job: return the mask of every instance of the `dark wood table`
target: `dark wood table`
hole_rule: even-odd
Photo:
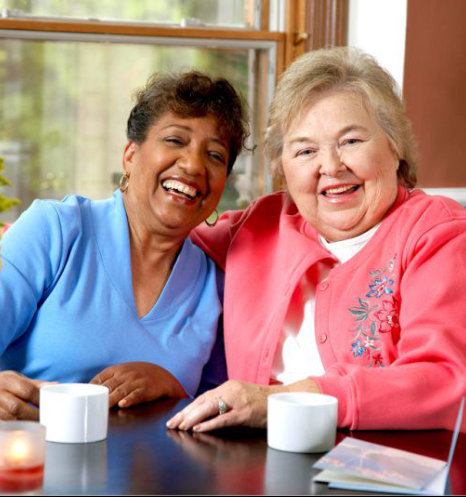
[[[164,423],[187,402],[165,400],[126,410],[111,411],[107,441],[85,444],[67,444],[47,443],[47,450],[43,494],[286,494],[332,494],[326,485],[310,483],[315,472],[311,467],[320,455],[285,453],[267,447],[265,430],[231,429],[209,434],[196,434],[167,430]],[[350,436],[446,460],[453,432],[440,431],[407,431],[351,432],[339,431],[338,440]],[[451,471],[448,492],[454,494],[466,494],[466,434],[460,434]]]

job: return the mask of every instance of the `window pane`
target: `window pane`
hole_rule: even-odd
[[[7,177],[15,184],[8,190],[8,196],[18,196],[23,203],[5,220],[12,220],[36,198],[60,198],[70,193],[76,193],[98,199],[110,196],[118,183],[121,173],[121,158],[124,145],[126,120],[133,102],[131,97],[135,89],[143,85],[153,71],[198,69],[212,75],[227,77],[248,99],[255,117],[255,131],[254,144],[258,142],[257,136],[263,129],[264,107],[267,101],[262,75],[268,71],[260,66],[264,53],[260,50],[246,49],[212,49],[177,46],[52,41],[35,41],[0,39],[0,156],[5,157]],[[258,150],[253,154],[244,154],[237,160],[221,205],[221,210],[242,207],[264,192],[264,174],[260,165],[261,155]]]
[[[122,20],[144,22],[180,24],[183,19],[198,20],[201,24],[210,25],[241,27],[252,27],[253,23],[252,19],[254,12],[253,8],[255,0],[97,0],[0,0],[0,7],[19,12],[12,12],[18,15],[22,13],[37,16],[51,16],[108,20]]]

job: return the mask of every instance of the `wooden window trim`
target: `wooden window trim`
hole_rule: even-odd
[[[348,4],[348,0],[287,0],[286,9],[287,14],[286,33],[285,67],[289,66],[294,60],[305,52],[331,46],[342,46],[347,44]]]
[[[260,21],[261,30],[202,27],[171,27],[132,22],[80,21],[30,19],[0,19],[0,30],[35,31],[58,33],[69,33],[134,36],[211,39],[251,41],[270,41],[276,43],[276,74],[277,78],[294,60],[305,52],[327,46],[345,45],[347,40],[348,0],[286,0],[286,32],[268,31],[269,23],[270,0],[263,0]]]
[[[260,25],[260,29],[264,31],[268,31],[269,29],[270,13],[270,0],[262,0],[261,5]]]
[[[200,27],[170,27],[132,23],[120,23],[97,21],[65,21],[10,19],[0,19],[0,29],[55,32],[70,33],[105,34],[110,34],[136,36],[149,36],[211,39],[260,40],[282,42],[285,37],[284,33],[265,31],[238,29],[227,29]]]
[[[348,0],[322,0],[310,2],[310,7],[307,13],[307,25],[310,35],[306,44],[307,51],[330,46],[343,46],[347,44],[347,30],[349,10],[348,5]]]
[[[268,41],[276,43],[276,73],[277,79],[284,69],[284,58],[286,37],[285,33],[262,30],[230,29],[225,29],[206,27],[169,27],[136,23],[92,21],[67,21],[20,19],[0,19],[0,30],[5,30],[61,33],[132,36],[147,37],[215,39],[238,41]]]

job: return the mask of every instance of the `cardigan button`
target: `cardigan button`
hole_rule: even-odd
[[[320,335],[319,340],[321,344],[325,343],[327,339],[327,335],[324,333]]]
[[[324,291],[328,288],[329,284],[327,280],[325,280],[321,282],[319,286],[320,288],[320,290]]]

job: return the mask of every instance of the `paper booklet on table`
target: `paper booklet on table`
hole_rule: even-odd
[[[450,448],[448,461],[444,461],[356,439],[347,437],[312,466],[323,470],[313,478],[313,482],[320,482],[329,483],[329,488],[335,488],[376,492],[399,493],[419,495],[444,495],[449,471],[462,421],[465,400],[463,396],[460,406]]]

